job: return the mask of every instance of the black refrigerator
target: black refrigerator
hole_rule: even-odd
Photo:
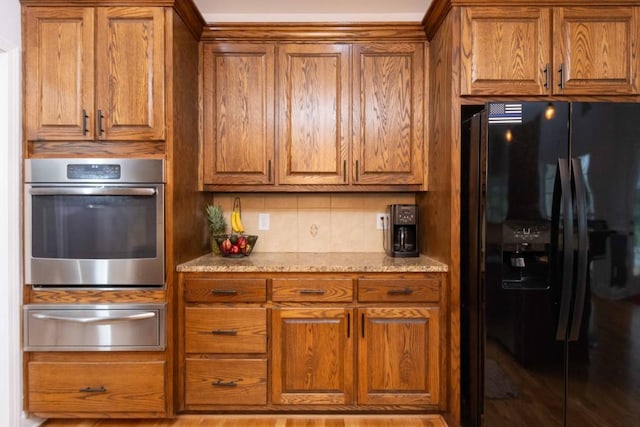
[[[461,292],[462,412],[463,426],[640,426],[640,103],[501,102],[463,108],[461,157]]]

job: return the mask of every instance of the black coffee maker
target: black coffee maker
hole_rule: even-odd
[[[383,237],[383,244],[385,251],[389,256],[396,257],[419,257],[419,252],[417,238],[418,234],[417,215],[417,205],[401,204],[388,205],[389,222],[386,226]]]

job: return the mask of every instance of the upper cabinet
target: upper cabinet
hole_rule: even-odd
[[[30,7],[25,9],[24,28],[25,52],[25,113],[24,122],[26,139],[31,141],[44,140],[72,141],[85,140],[161,140],[165,138],[164,8],[142,7],[56,7]]]
[[[349,133],[349,74],[350,46],[346,44],[283,44],[278,47],[278,114],[279,184],[347,184]]]
[[[274,180],[274,134],[275,130],[274,113],[274,90],[275,45],[271,44],[253,43],[216,43],[203,45],[203,148],[202,152],[203,178],[205,184],[214,185],[236,184],[247,185],[273,184]]]
[[[376,44],[354,44],[353,97],[353,135],[354,181],[358,184],[421,184],[423,180],[423,152],[425,117],[424,110],[424,84],[425,78],[424,43],[376,43]]]
[[[640,67],[640,58],[637,45],[639,20],[637,7],[614,7],[470,7],[462,8],[461,61],[461,95],[627,95],[639,93],[638,74]]]
[[[389,191],[399,189],[413,191],[420,189],[424,181],[425,98],[425,42],[334,43],[289,41],[268,43],[209,42],[203,43],[203,136],[202,165],[203,189],[214,191],[304,191],[308,189],[334,191]]]

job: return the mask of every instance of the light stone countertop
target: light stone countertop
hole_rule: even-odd
[[[177,266],[177,272],[392,272],[396,273],[413,272],[448,272],[448,266],[432,258],[422,255],[418,257],[397,258],[388,256],[384,253],[368,253],[364,252],[350,253],[335,252],[329,253],[298,253],[294,252],[286,253],[264,253],[256,252],[247,257],[235,258],[216,256],[210,253]]]

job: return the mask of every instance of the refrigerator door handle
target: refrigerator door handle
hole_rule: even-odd
[[[556,265],[558,238],[561,206],[564,212],[563,225],[563,246],[562,251],[563,265],[560,271],[561,285],[560,305],[556,335],[556,340],[563,341],[567,338],[567,328],[569,321],[570,310],[572,295],[573,271],[573,206],[569,162],[565,159],[558,159],[553,195],[552,216],[551,245],[552,265]],[[554,267],[551,271],[554,287],[559,285],[555,279],[557,275]]]
[[[577,263],[573,314],[571,328],[569,334],[569,341],[577,341],[579,336],[582,319],[582,315],[584,310],[587,282],[588,262],[588,234],[586,208],[586,186],[580,160],[573,157],[571,162],[572,166],[571,170],[573,186],[575,190],[578,236],[578,242]]]

